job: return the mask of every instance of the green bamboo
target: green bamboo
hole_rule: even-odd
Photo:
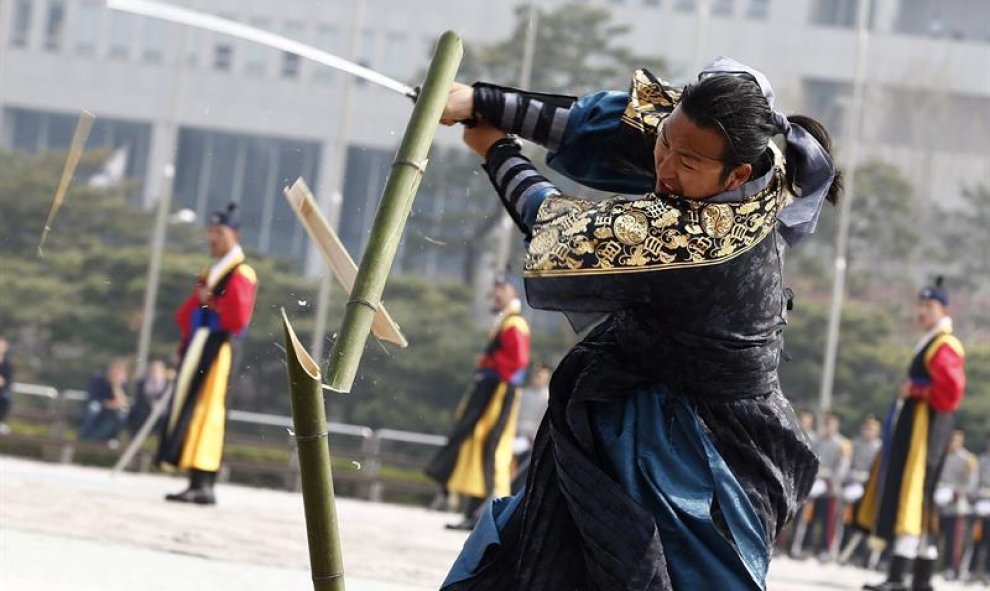
[[[291,396],[291,405],[301,480],[313,585],[314,591],[341,591],[345,590],[342,556],[340,546],[331,468],[330,452],[327,437],[327,425],[319,367],[298,340],[283,309],[282,319]]]
[[[358,272],[346,311],[342,327],[330,354],[329,387],[334,391],[349,392],[353,384],[362,353],[408,216],[426,165],[426,158],[463,53],[462,40],[454,33],[448,30],[440,37],[435,53],[393,164]]]

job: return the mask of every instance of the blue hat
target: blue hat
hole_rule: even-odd
[[[240,226],[240,222],[237,216],[237,211],[238,207],[236,203],[231,202],[224,211],[215,212],[210,216],[209,225],[219,225],[226,226],[235,231],[239,230]]]
[[[948,292],[944,289],[943,284],[944,280],[942,276],[936,278],[934,285],[924,287],[918,294],[918,298],[921,300],[934,300],[939,302],[944,306],[948,306],[950,300]]]

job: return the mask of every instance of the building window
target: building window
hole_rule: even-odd
[[[48,8],[48,12],[45,29],[44,49],[48,51],[57,51],[61,48],[64,30],[65,10],[64,0],[50,0]]]
[[[100,23],[102,8],[99,1],[85,0],[79,4],[76,22],[76,50],[78,54],[89,56],[95,55],[97,42],[100,35]]]
[[[769,18],[770,0],[750,0],[749,8],[747,14],[748,17],[758,19],[764,19]]]
[[[282,56],[281,71],[281,75],[286,78],[298,78],[300,74],[301,63],[301,59],[299,55],[288,52],[283,52]],[[305,28],[303,24],[298,22],[290,22],[285,24],[284,33],[286,37],[295,41],[305,42]]]
[[[134,29],[135,17],[129,14],[118,11],[111,11],[109,56],[112,59],[127,59],[130,54],[132,33]]]
[[[233,48],[229,43],[222,42],[216,44],[214,50],[214,57],[213,66],[215,70],[224,71],[229,71],[231,67]]]
[[[182,40],[181,44],[185,55],[186,65],[191,68],[198,67],[200,60],[200,53],[203,37],[201,30],[190,27],[183,27],[181,36]]]
[[[812,24],[852,28],[857,26],[857,16],[859,0],[816,0],[812,17]],[[876,0],[865,0],[869,2],[867,24],[868,28],[872,28],[876,10]]]
[[[244,70],[246,74],[254,76],[264,76],[267,70],[268,66],[269,49],[262,45],[257,43],[248,42],[245,46],[244,61]],[[271,22],[265,19],[253,19],[250,25],[256,28],[267,31],[271,29]]]
[[[11,45],[15,47],[28,47],[30,40],[30,32],[32,17],[32,0],[18,0],[14,6],[14,10],[12,22],[11,41]]]
[[[175,198],[178,206],[192,209],[202,216],[224,207],[233,198],[240,206],[242,244],[247,248],[263,250],[267,254],[301,262],[306,252],[306,233],[293,216],[277,215],[283,199],[280,188],[301,176],[317,187],[321,147],[319,143],[293,140],[288,138],[250,135],[184,127],[179,130],[175,182]]]
[[[351,57],[343,55],[339,49],[339,36],[335,27],[328,25],[321,25],[317,28],[316,37],[316,46],[320,49],[335,55],[341,55],[346,58]],[[333,81],[334,77],[334,69],[327,66],[319,65],[315,68],[314,78],[322,82],[329,83]]]
[[[383,71],[388,75],[395,78],[402,78],[407,77],[411,74],[409,63],[408,37],[405,33],[387,33],[385,44],[385,57],[383,65]]]
[[[142,54],[143,61],[154,64],[159,64],[163,62],[165,50],[168,44],[168,39],[170,31],[169,25],[158,19],[150,18],[145,20],[145,29],[143,37],[144,48]]]
[[[695,10],[696,6],[695,0],[677,0],[674,7],[676,11],[681,12],[691,12]]]
[[[730,16],[733,14],[734,6],[733,0],[712,0],[711,9],[713,15],[722,16]]]

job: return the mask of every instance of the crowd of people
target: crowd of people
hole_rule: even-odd
[[[826,412],[820,428],[816,428],[815,414],[809,411],[798,413],[821,463],[807,502],[795,520],[777,540],[778,550],[798,559],[814,558],[823,562],[837,562],[870,569],[887,568],[889,553],[870,540],[868,533],[856,523],[856,513],[864,496],[874,463],[880,454],[884,435],[882,421],[874,415],[868,415],[858,422],[858,433],[851,438],[842,434],[840,416]],[[940,559],[938,566],[946,579],[990,582],[990,435],[983,443],[983,452],[979,456],[966,448],[966,433],[957,429],[952,435],[933,497],[937,514],[936,536]]]

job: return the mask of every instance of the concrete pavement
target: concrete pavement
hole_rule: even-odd
[[[226,586],[242,591],[281,589],[311,589],[301,495],[288,492],[231,485],[218,486],[219,506],[201,507],[163,502],[163,494],[182,489],[185,480],[161,475],[124,474],[111,478],[108,470],[34,462],[0,456],[0,589],[44,591],[152,591],[181,588],[216,589]],[[442,528],[456,516],[407,507],[339,498],[338,511],[349,591],[420,591],[437,588],[466,536]],[[880,577],[853,568],[777,559],[771,566],[769,589],[786,591],[852,590]],[[961,585],[941,583],[938,591],[963,590]]]

